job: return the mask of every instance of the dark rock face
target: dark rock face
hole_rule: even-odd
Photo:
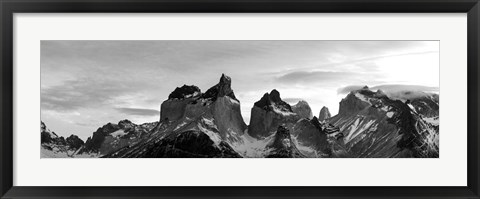
[[[311,109],[309,105],[306,101],[301,100],[295,105],[291,107],[293,112],[297,114],[299,117],[304,118],[312,119],[313,118],[313,114]]]
[[[41,143],[53,143],[54,141],[52,137],[51,137],[49,133],[45,132],[41,132]]]
[[[254,107],[255,106],[268,111],[273,111],[275,107],[282,111],[289,112],[293,112],[291,106],[280,98],[280,93],[275,89],[274,89],[269,93],[265,93],[262,98],[258,101],[254,103]]]
[[[84,145],[84,141],[79,138],[78,136],[74,135],[70,135],[70,136],[66,138],[66,142],[67,146],[71,149],[75,149],[76,150],[80,148]]]
[[[254,105],[251,112],[250,124],[248,128],[248,133],[253,137],[258,138],[262,138],[267,137],[275,132],[280,125],[284,125],[290,128],[300,118],[297,114],[293,112],[291,106],[287,103],[281,100],[280,94],[277,90],[273,90],[269,93],[265,93],[263,97],[258,101]]]
[[[99,128],[94,132],[92,136],[87,139],[85,143],[83,148],[80,149],[79,153],[93,153],[108,154],[123,147],[128,146],[139,141],[144,137],[148,136],[150,132],[157,124],[157,122],[151,123],[147,123],[139,125],[135,124],[128,120],[122,120],[117,124],[109,123]]]
[[[300,144],[304,146],[310,147],[323,154],[326,156],[331,156],[330,146],[327,140],[327,135],[323,126],[316,117],[309,120],[305,118],[300,120],[295,124],[293,128],[292,135],[296,137]]]
[[[211,113],[213,114],[214,123],[218,128],[221,137],[225,139],[230,139],[234,140],[237,139],[235,136],[231,135],[233,131],[238,136],[243,135],[244,131],[247,129],[247,125],[245,123],[241,114],[240,104],[235,102],[234,99],[227,97],[219,97],[212,105]]]
[[[403,102],[399,100],[393,100],[388,97],[381,91],[374,92],[364,88],[364,89],[353,91],[340,103],[340,109],[339,114],[327,120],[334,125],[339,127],[341,132],[344,137],[340,139],[340,143],[344,144],[344,147],[352,157],[379,157],[383,158],[390,157],[438,157],[438,138],[438,131],[430,125],[426,123],[418,113],[410,107],[409,102]]]
[[[164,101],[161,105],[161,109],[160,114],[161,116],[160,121],[174,121],[179,120],[185,117],[185,113],[187,109],[187,106],[195,105],[198,106],[204,106],[207,104],[197,102],[198,97],[194,98],[189,98],[181,100],[168,100]]]
[[[51,131],[47,130],[46,126],[41,120],[41,130],[40,128],[41,136],[41,143],[52,143],[54,138],[55,138],[59,137],[53,132],[49,132]]]
[[[200,93],[198,88],[194,91],[199,93],[195,95],[189,94],[193,97],[186,98],[182,98],[179,100],[167,100],[162,103],[161,108],[160,114],[161,116],[160,121],[176,121],[181,120],[187,117],[197,117],[205,112],[211,110],[210,105],[214,104],[217,100],[221,98],[228,97],[234,101],[239,107],[239,102],[231,88],[231,78],[223,74],[222,75],[218,83],[209,89],[204,93]],[[240,111],[235,115],[241,114]]]
[[[114,132],[120,129],[116,124],[109,123],[98,129],[95,131],[91,137],[87,138],[87,140],[84,147],[81,151],[81,153],[86,152],[91,152],[96,153],[100,152],[100,149],[105,139],[105,137]]]
[[[64,137],[58,136],[55,132],[48,130],[46,126],[41,120],[41,140],[41,144],[49,144],[62,145],[66,145],[66,141],[65,141]]]
[[[437,94],[431,94],[433,95],[428,95],[423,97],[415,98],[410,100],[411,106],[412,104],[415,108],[416,113],[417,112],[424,117],[438,117],[439,115],[439,95]]]
[[[328,108],[324,106],[323,106],[321,110],[320,111],[318,119],[321,121],[323,121],[327,119],[331,118],[331,113],[330,113]]]
[[[118,127],[121,129],[125,129],[132,128],[136,125],[129,120],[125,119],[126,120],[122,120],[118,122]]]
[[[339,115],[350,115],[354,113],[362,110],[370,105],[369,103],[361,100],[358,100],[353,93],[350,93],[347,97],[341,100],[340,105],[339,111]]]
[[[241,157],[238,153],[233,150],[230,143],[239,141],[241,136],[247,127],[241,115],[240,104],[231,88],[231,78],[223,74],[218,83],[205,92],[190,98],[167,100],[162,103],[160,123],[152,131],[148,137],[140,142],[129,145],[108,154],[104,157],[124,157],[128,158],[135,157]],[[210,145],[211,141],[215,145]]]
[[[145,152],[138,154],[134,157],[141,158],[209,158],[237,158],[242,157],[237,153],[226,143],[222,141],[217,147],[214,142],[211,140],[209,136],[202,132],[196,131],[186,131],[181,133],[175,134],[171,134],[164,138],[159,142],[154,144],[148,145],[144,148]],[[104,156],[107,157],[113,157],[115,154]]]
[[[169,95],[168,99],[179,99],[190,98],[195,96],[198,94],[200,94],[200,89],[196,86],[190,85],[192,86],[184,85],[182,87],[178,87]]]
[[[41,158],[50,158],[59,156],[60,157],[73,157],[76,152],[77,152],[79,148],[83,147],[84,142],[76,135],[71,135],[66,139],[63,137],[56,134],[48,129],[45,124],[41,120]]]
[[[300,158],[305,157],[297,148],[293,141],[292,140],[290,133],[288,129],[282,126],[279,126],[275,135],[273,142],[269,145],[266,147],[272,150],[271,151],[266,157],[267,158]]]

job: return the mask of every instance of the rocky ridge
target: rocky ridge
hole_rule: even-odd
[[[300,158],[304,157],[315,158],[362,157],[374,158],[395,157],[438,157],[438,101],[438,95],[424,94],[404,100],[392,98],[380,90],[373,91],[366,87],[351,92],[340,102],[339,113],[332,117],[326,106],[320,110],[319,118],[313,116],[311,109],[306,101],[301,101],[292,106],[281,99],[279,91],[275,89],[263,95],[252,108],[249,126],[244,123],[240,108],[240,102],[233,92],[231,78],[223,74],[217,84],[211,87],[204,93],[195,85],[185,85],[175,88],[161,105],[159,122],[137,125],[125,119],[116,124],[109,123],[97,129],[85,143],[74,134],[66,139],[59,138],[55,133],[45,130],[44,123],[41,124],[42,146],[46,143],[64,144],[79,154],[94,154],[107,158],[247,158],[257,157],[278,158]]]

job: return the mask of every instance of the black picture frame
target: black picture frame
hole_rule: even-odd
[[[383,197],[410,198],[480,198],[479,189],[479,131],[478,127],[479,99],[479,77],[480,15],[480,5],[478,0],[335,0],[220,0],[116,0],[0,0],[1,18],[1,85],[0,156],[0,198],[215,198],[360,198]],[[13,105],[15,101],[13,97],[13,14],[18,13],[125,13],[123,12],[143,13],[156,12],[179,13],[312,13],[320,12],[341,13],[467,13],[468,41],[468,161],[468,186],[462,187],[29,187],[13,186]]]

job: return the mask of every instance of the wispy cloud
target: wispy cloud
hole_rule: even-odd
[[[439,87],[433,87],[418,85],[408,85],[392,84],[388,84],[386,85],[380,85],[369,87],[369,89],[374,90],[379,90],[379,89],[385,92],[395,93],[396,92],[414,91],[429,92],[437,92],[439,91]],[[363,88],[365,86],[370,86],[368,85],[351,85],[344,87],[340,88],[337,90],[337,94],[348,94],[349,92]]]
[[[320,71],[294,71],[296,72],[291,72],[280,76],[276,78],[276,81],[280,83],[288,84],[303,83],[309,83],[328,82],[345,79],[348,79],[359,75],[360,74],[349,72],[342,72]]]
[[[159,116],[160,112],[157,110],[151,109],[133,108],[114,108],[118,111],[125,114],[129,115],[146,116]]]
[[[283,98],[282,100],[292,105],[297,103],[298,102],[305,99],[301,98]]]
[[[49,86],[43,86],[41,90],[41,103],[42,109],[62,111],[72,111],[83,108],[93,108],[101,106],[110,105],[115,102],[122,103],[115,100],[122,96],[131,94],[137,92],[140,85],[136,83],[118,80],[106,79],[101,80],[92,78],[93,79],[82,78],[84,79],[70,80],[66,81],[59,85]]]

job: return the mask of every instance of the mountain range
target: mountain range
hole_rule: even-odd
[[[274,89],[259,97],[252,107],[249,125],[244,122],[240,109],[240,103],[231,87],[232,79],[223,73],[218,83],[204,92],[194,85],[185,85],[175,88],[161,105],[159,121],[141,124],[135,124],[128,120],[121,120],[117,124],[108,123],[96,130],[85,142],[74,135],[64,139],[48,129],[41,121],[41,158],[62,157],[142,158],[357,158],[439,158],[439,98],[437,94],[424,93],[414,95],[407,90],[400,96],[408,96],[401,99],[380,90],[370,90],[367,86],[350,92],[339,104],[339,113],[333,117],[326,106],[321,109],[318,117],[314,116],[308,102],[302,100],[293,106],[282,100],[280,92]]]

